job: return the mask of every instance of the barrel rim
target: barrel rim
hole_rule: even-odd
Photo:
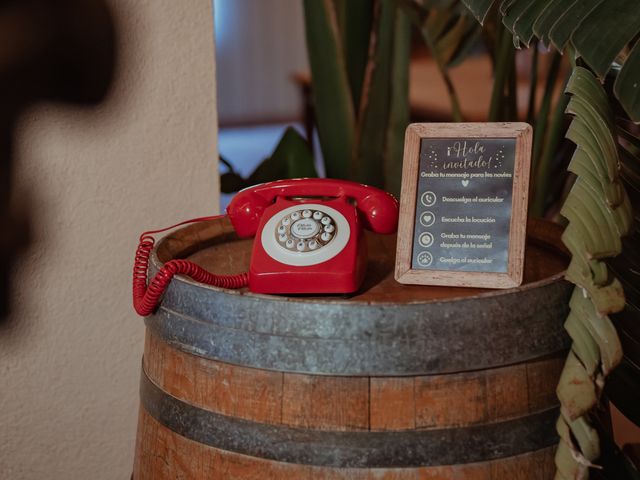
[[[328,305],[348,305],[361,307],[369,305],[378,307],[392,305],[426,305],[455,302],[471,299],[480,299],[512,295],[527,291],[536,289],[563,279],[566,273],[566,269],[555,274],[533,282],[529,282],[519,286],[507,289],[498,289],[472,295],[448,297],[444,299],[405,301],[400,304],[390,301],[366,301],[354,299],[350,297],[343,298],[337,297],[326,299],[317,297],[309,298],[304,297],[255,293],[244,289],[229,289],[204,284],[182,275],[178,275],[173,279],[204,291],[214,292],[219,294],[234,295],[276,302]],[[151,254],[151,264],[154,270],[158,271],[163,264],[158,255],[158,250],[169,237],[193,227],[187,226],[161,238]],[[531,219],[529,224],[535,226],[542,225],[547,228],[557,231],[558,237],[561,232],[561,226],[542,219]],[[535,241],[558,253],[564,254],[563,249],[541,238],[534,238]]]
[[[223,362],[269,370],[344,376],[368,375],[381,376],[400,376],[438,372],[451,372],[502,366],[566,349],[569,345],[569,338],[562,326],[568,307],[572,286],[566,281],[523,292],[516,297],[505,295],[484,299],[469,297],[457,302],[422,305],[410,304],[370,305],[355,307],[351,305],[308,303],[304,304],[267,302],[249,297],[236,297],[211,292],[207,295],[184,282],[170,285],[163,304],[155,314],[145,318],[145,324],[158,337],[184,351]],[[522,308],[513,309],[515,299]],[[479,315],[473,313],[480,306],[482,310]]]

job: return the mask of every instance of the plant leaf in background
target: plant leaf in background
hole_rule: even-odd
[[[638,50],[638,37],[640,33],[640,10],[636,1],[622,0],[549,0],[545,2],[526,0],[462,0],[482,24],[494,3],[499,4],[500,10],[504,17],[504,23],[517,39],[526,43],[530,40],[528,32],[532,32],[547,45],[551,44],[561,51],[570,46],[599,77],[603,80],[611,68],[616,57],[621,65],[621,71],[616,80],[614,93],[633,122],[640,123],[640,84],[638,74],[640,70],[640,54]],[[629,45],[633,46],[632,54],[627,54],[626,49]]]
[[[307,29],[307,48],[312,74],[312,89],[317,127],[328,177],[346,178],[380,187],[399,194],[399,174],[401,170],[402,150],[398,145],[402,143],[405,129],[408,124],[408,76],[410,37],[410,27],[393,1],[384,0],[305,0],[305,22]],[[345,59],[355,59],[352,66]],[[348,108],[342,104],[348,101]]]
[[[595,76],[586,68],[576,67],[567,85],[567,92],[572,95],[566,111],[574,116],[567,136],[578,145],[569,168],[578,176],[560,213],[570,221],[562,238],[573,255],[566,277],[576,285],[570,304],[571,311],[565,326],[573,341],[572,348],[561,376],[557,391],[561,404],[561,415],[557,427],[561,440],[556,456],[557,479],[588,479],[588,468],[600,455],[598,436],[589,424],[588,415],[595,407],[601,394],[605,378],[622,360],[622,347],[610,315],[625,309],[625,296],[619,281],[610,271],[604,260],[622,253],[622,239],[631,229],[633,220],[630,201],[622,184],[617,167],[619,159],[613,115],[605,92]]]
[[[387,128],[384,161],[384,167],[385,189],[399,196],[401,186],[405,131],[410,119],[409,93],[409,69],[411,42],[411,31],[409,19],[405,14],[397,12],[395,19],[396,24],[391,67],[390,104],[389,119]]]
[[[564,49],[569,41],[572,33],[596,5],[603,0],[580,0],[566,5],[568,7],[560,12],[558,20],[551,25],[548,34],[549,39],[552,45],[560,51]]]
[[[263,162],[245,179],[235,172],[229,163],[221,157],[221,161],[229,168],[228,172],[221,175],[220,180],[222,193],[232,193],[253,185],[279,179],[309,177],[317,177],[314,163],[314,159],[307,142],[294,128],[288,126],[271,156]]]
[[[353,97],[349,85],[349,81],[341,31],[335,6],[332,0],[304,0],[304,10],[307,47],[312,79],[312,95],[317,127],[327,175],[331,178],[348,178],[349,167],[355,134],[356,118]]]
[[[384,145],[386,140],[385,136],[379,134],[386,130],[389,119],[391,78],[389,74],[392,61],[396,9],[394,3],[376,1],[373,5],[373,23],[370,37],[369,54],[362,85],[353,155],[350,167],[350,178],[369,185],[384,185]]]
[[[566,136],[577,145],[569,169],[578,177],[561,211],[570,222],[562,238],[573,255],[566,277],[577,285],[571,305],[572,310],[565,326],[573,340],[572,350],[557,390],[563,408],[558,430],[562,438],[556,455],[557,479],[587,479],[589,467],[600,452],[595,447],[598,438],[577,431],[576,421],[583,417],[586,424],[591,421],[591,413],[606,384],[606,398],[616,405],[623,403],[627,414],[640,421],[640,394],[631,393],[639,390],[640,378],[640,316],[635,287],[640,281],[640,263],[635,252],[640,241],[640,218],[632,219],[632,206],[640,210],[640,175],[634,175],[638,165],[638,141],[629,128],[616,131],[611,105],[615,103],[602,86],[612,70],[615,81],[612,91],[633,123],[640,121],[640,10],[635,2],[620,0],[549,0],[543,8],[537,0],[463,0],[480,22],[484,21],[493,5],[498,5],[503,17],[503,22],[512,32],[516,42],[527,42],[530,30],[545,44],[567,52],[572,61],[573,73],[566,90],[572,95],[566,110],[574,116]],[[538,137],[536,186],[547,188],[550,178],[545,179],[554,136]],[[544,210],[545,192],[537,191],[531,211],[539,214]],[[586,378],[595,388],[595,398],[587,387],[577,388]],[[615,480],[623,478],[616,464],[612,469]],[[610,456],[604,456],[605,466],[611,467]],[[588,69],[580,66],[582,62],[595,72],[599,79]],[[557,108],[552,123],[560,120]],[[536,130],[545,119],[537,118]],[[603,377],[609,374],[610,378],[605,385]],[[633,195],[630,200],[624,187]]]
[[[410,26],[404,15],[393,2],[377,1],[374,5],[373,22],[370,39],[369,52],[362,89],[351,169],[351,178],[366,184],[382,186],[397,195],[400,189],[399,174],[401,170],[402,151],[397,146],[403,143],[404,131],[409,122],[408,91],[408,77],[410,38]],[[387,172],[395,172],[391,177]]]
[[[373,0],[333,0],[335,6],[342,43],[354,108],[354,112],[358,110],[368,55],[370,35],[373,15]]]
[[[477,18],[480,24],[484,24],[485,19],[495,0],[476,0],[474,1],[466,1],[464,2],[473,15]]]
[[[636,42],[635,46],[630,51],[625,62],[625,68],[619,72],[614,87],[614,91],[616,96],[627,111],[631,111],[635,112],[640,111],[640,86],[638,82],[640,78],[640,42]]]
[[[558,100],[559,80],[566,75],[563,68],[563,57],[554,51],[547,63],[539,64],[538,40],[534,40],[534,24],[548,8],[549,0],[515,1],[495,2],[462,1],[465,5],[486,22],[485,39],[494,64],[494,78],[488,115],[488,121],[514,121],[525,120],[534,125],[531,194],[529,211],[531,216],[543,217],[549,209],[554,210],[564,182],[563,156],[558,154],[558,148],[563,145],[562,138],[566,125],[564,111],[566,100],[561,96]],[[516,68],[516,47],[522,44],[529,46],[531,42],[535,47],[529,63],[530,73],[528,111],[526,117],[518,113],[518,92],[519,88],[518,71],[522,69],[523,56],[519,60],[519,69]],[[541,96],[538,100],[538,77],[543,73],[547,76]],[[493,4],[501,8],[492,9]],[[500,10],[506,15],[502,19]]]
[[[533,25],[535,21],[548,6],[550,0],[532,0],[529,4],[522,2],[518,4],[524,6],[520,10],[519,14],[514,15],[516,9],[511,9],[510,14],[511,27],[509,29],[515,33],[514,38],[514,43],[517,47],[520,42],[529,47],[534,35]],[[505,25],[508,17],[504,16]]]
[[[434,57],[439,58],[443,65],[449,68],[459,64],[476,44],[479,38],[481,30],[466,8],[457,0],[446,0],[442,1],[424,0],[423,4],[428,10],[428,14],[422,28],[428,32],[429,37],[433,39]]]
[[[571,41],[575,49],[583,59],[600,78],[604,77],[611,67],[615,59],[640,31],[640,16],[637,2],[626,0],[607,0],[601,2],[591,10],[587,16],[581,22],[579,27],[572,32]]]
[[[317,128],[326,173],[329,178],[346,178],[376,186],[398,195],[400,190],[404,135],[409,119],[408,88],[411,31],[409,21],[393,0],[304,0],[304,11],[307,49],[311,73],[311,91],[315,124]],[[292,130],[282,138],[281,147],[246,179],[242,178],[222,159],[230,171],[221,176],[222,192],[232,192],[253,182],[300,176],[316,176],[309,148],[302,145],[303,139]]]
[[[608,261],[609,268],[619,280],[625,292],[626,300],[624,310],[611,316],[613,322],[619,335],[624,352],[622,363],[612,372],[605,387],[605,394],[609,402],[613,405],[634,424],[640,425],[640,247],[640,174],[640,139],[637,134],[632,133],[634,126],[626,119],[617,118],[618,131],[620,146],[620,177],[634,209],[634,222],[631,233],[623,240],[622,254]],[[627,471],[630,478],[639,478],[638,468],[626,461]]]
[[[436,64],[447,89],[451,105],[453,121],[462,121],[463,119],[458,96],[449,74],[448,69],[462,61],[474,46],[480,35],[481,30],[476,22],[471,21],[470,14],[459,0],[395,0],[409,18],[412,24],[418,29]]]
[[[552,27],[567,9],[580,0],[568,0],[565,2],[551,2],[540,14],[537,19],[534,20],[533,29],[535,35],[546,45],[550,45],[550,40],[548,34]]]

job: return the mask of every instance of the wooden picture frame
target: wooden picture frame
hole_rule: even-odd
[[[399,283],[410,284],[495,288],[512,288],[520,285],[523,279],[524,259],[531,156],[532,128],[527,123],[513,122],[509,123],[417,123],[408,126],[405,137],[401,195],[395,271],[395,278]],[[468,255],[461,258],[440,256],[437,262],[429,251],[416,252],[423,246],[430,246],[441,252],[450,245],[469,245],[468,241],[458,240],[454,243],[434,238],[435,234],[422,232],[430,223],[434,229],[448,230],[463,229],[468,227],[444,223],[455,220],[463,222],[498,221],[491,214],[493,205],[474,205],[470,202],[501,201],[498,195],[482,197],[482,184],[491,185],[501,181],[503,186],[508,184],[506,179],[493,179],[494,173],[479,173],[477,165],[485,162],[480,153],[471,159],[471,147],[467,150],[468,145],[481,152],[491,148],[490,159],[498,158],[503,171],[494,176],[507,178],[511,172],[511,207],[508,213],[508,190],[504,188],[503,206],[497,208],[504,212],[500,218],[501,232],[509,232],[500,238],[487,227],[484,237],[495,238],[498,244],[509,246],[495,251],[497,267],[483,267],[479,263],[493,263],[493,257],[472,257]],[[469,197],[448,197],[434,193],[438,184],[452,184],[449,176],[462,177],[461,184],[453,188],[462,189]],[[457,212],[466,207],[469,199],[469,211],[490,213],[485,217],[465,216],[446,217],[447,208]],[[419,210],[430,206],[423,200],[428,193],[433,201],[443,200],[437,207],[439,213]],[[475,168],[477,180],[470,186],[469,176],[462,176]],[[454,171],[424,171],[430,168],[447,167],[455,168],[464,167]],[[460,236],[464,239],[469,235],[441,232],[438,237]],[[472,248],[487,248],[488,241],[483,244],[471,242]],[[451,269],[443,266],[445,261],[452,263],[461,262]],[[434,186],[423,194],[420,185]],[[445,201],[456,201],[459,205],[444,206]],[[453,153],[458,155],[456,163],[448,158]],[[467,228],[479,229],[482,225],[471,225]],[[466,171],[467,165],[474,165],[473,169]],[[492,168],[499,168],[497,162],[492,164]],[[469,236],[474,238],[480,236],[475,233]],[[447,157],[444,162],[438,155]],[[428,235],[424,243],[422,235]]]

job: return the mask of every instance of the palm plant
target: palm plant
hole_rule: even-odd
[[[401,164],[405,128],[409,119],[408,94],[408,77],[410,45],[410,26],[407,19],[394,2],[375,0],[304,0],[307,42],[312,78],[312,93],[319,137],[328,177],[346,178],[381,187],[398,194],[400,188]]]
[[[571,301],[571,311],[565,326],[573,341],[557,390],[561,405],[561,415],[556,426],[561,439],[556,456],[556,479],[584,479],[600,456],[601,447],[595,417],[603,391],[614,403],[625,406],[623,413],[640,424],[639,396],[640,372],[637,349],[640,308],[637,286],[640,279],[639,260],[636,250],[640,236],[640,143],[634,123],[640,120],[640,13],[636,3],[628,0],[502,0],[462,0],[481,23],[497,12],[506,28],[511,32],[514,44],[528,46],[535,38],[572,58],[572,74],[565,91],[570,96],[565,112],[574,116],[566,136],[577,145],[569,169],[577,178],[562,208],[562,215],[570,222],[562,238],[573,255],[566,277],[577,286]],[[621,337],[629,348],[623,353]],[[606,389],[608,384],[617,385],[616,390]],[[637,213],[633,218],[632,205]]]
[[[446,86],[450,102],[452,121],[464,121],[459,98],[449,73],[482,43],[486,45],[495,70],[495,80],[487,119],[491,121],[517,121],[515,49],[506,29],[498,21],[483,30],[461,0],[334,0],[305,0],[305,21],[315,119],[327,177],[347,178],[378,186],[399,194],[404,131],[409,121],[408,88],[411,24],[428,48]],[[248,179],[243,179],[228,165],[230,172],[222,176],[222,188],[226,193],[259,182],[286,177],[315,175],[314,160],[311,151],[304,147],[301,136],[293,130],[283,137],[276,150]],[[549,198],[555,196],[546,180],[554,174],[550,168],[553,153],[563,130],[562,115],[563,105],[559,105],[550,115],[543,114],[536,126],[534,162],[540,166],[531,208],[537,216],[543,213]],[[535,100],[538,54],[532,56],[532,85],[527,119],[531,120],[537,112],[549,112],[561,60],[560,55],[554,56],[538,111]],[[542,144],[546,136],[552,140]]]
[[[409,121],[408,92],[408,76],[410,45],[410,23],[394,2],[378,0],[304,0],[305,21],[307,44],[312,80],[312,91],[315,119],[327,176],[331,178],[346,178],[381,187],[399,194],[404,131]],[[225,162],[230,171],[221,177],[223,192],[230,192],[254,183],[281,178],[316,175],[312,153],[299,134],[292,128],[281,140],[275,152],[247,179],[243,179]]]
[[[377,186],[397,194],[400,186],[404,131],[409,121],[409,72],[411,25],[425,43],[446,85],[451,107],[451,118],[455,121],[464,121],[459,98],[449,73],[483,42],[491,55],[496,77],[487,118],[491,121],[517,121],[515,49],[504,27],[498,22],[483,30],[461,0],[332,0],[304,0],[307,47],[311,71],[312,91],[315,119],[327,177],[346,178]],[[313,156],[300,134],[291,128],[282,138],[273,154],[268,158],[246,179],[241,178],[225,160],[220,159],[230,170],[221,177],[222,191],[231,192],[250,185],[279,178],[316,175]],[[535,189],[532,210],[541,216],[549,196],[546,179],[552,175],[549,168],[554,142],[548,142],[549,147],[541,148],[544,136],[561,137],[561,105],[548,125],[536,124],[536,164],[540,163],[539,188]],[[548,111],[552,106],[552,92],[559,74],[560,55],[554,57],[539,111]],[[533,55],[532,92],[536,91],[538,55]],[[536,114],[534,93],[529,98],[528,120]]]
[[[632,0],[304,0],[306,29],[316,121],[328,177],[349,178],[382,187],[397,193],[399,189],[403,135],[408,119],[409,22],[419,31],[447,85],[453,120],[463,120],[459,100],[448,71],[482,40],[490,54],[495,71],[488,121],[515,121],[515,48],[532,46],[529,106],[526,119],[535,126],[533,157],[535,175],[530,212],[542,216],[558,191],[556,159],[566,127],[566,110],[573,118],[565,136],[577,146],[568,168],[577,178],[560,211],[569,223],[563,238],[573,257],[566,277],[576,285],[565,327],[574,341],[557,391],[563,408],[557,426],[561,439],[556,458],[558,479],[586,479],[589,468],[600,457],[602,429],[593,428],[603,393],[640,425],[640,295],[640,257],[636,251],[640,241],[640,141],[636,124],[640,119],[640,10]],[[231,174],[222,180],[234,188],[275,178],[315,175],[313,157],[302,137],[293,130],[287,132],[272,156],[247,181]],[[536,102],[539,42],[554,49],[540,103]],[[552,93],[565,58],[571,60],[571,77],[565,81],[567,94],[554,104]]]

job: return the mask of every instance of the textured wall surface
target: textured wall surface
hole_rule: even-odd
[[[98,109],[83,110],[47,105],[30,110],[21,121],[17,150],[16,182],[28,199],[34,235],[33,243],[20,262],[15,276],[14,317],[0,325],[0,476],[2,480],[25,479],[128,479],[132,469],[137,411],[140,361],[143,344],[143,323],[132,310],[130,297],[132,258],[140,231],[197,216],[218,212],[218,202],[213,24],[211,0],[172,1],[168,0],[112,0],[119,31],[120,64],[111,95]]]

